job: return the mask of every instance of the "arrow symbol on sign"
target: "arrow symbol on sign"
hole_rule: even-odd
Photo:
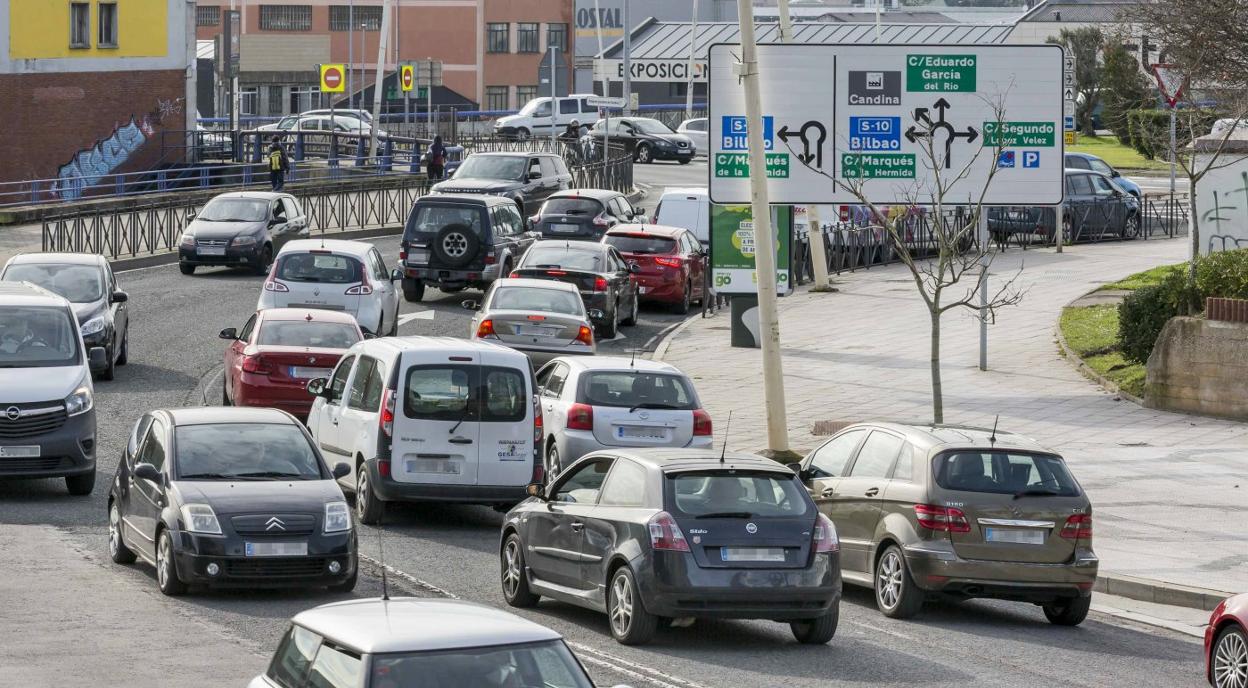
[[[939,121],[943,122],[946,121],[945,112],[952,106],[942,96],[934,105],[935,109],[937,109],[939,113]]]
[[[913,117],[915,121],[924,123],[930,126],[932,123],[929,116],[929,108],[916,108],[913,113]],[[912,131],[913,127],[911,127]]]
[[[432,310],[426,310],[417,312],[399,315],[397,321],[400,326],[404,325],[409,322],[416,320],[434,320],[436,312]]]
[[[919,138],[925,138],[931,135],[930,131],[918,131],[915,126],[911,125],[905,133],[906,138],[913,144]]]
[[[1075,99],[1074,89],[1070,87],[1066,87],[1064,91],[1064,99],[1072,101]]]
[[[777,134],[787,145],[791,137],[798,137],[802,142],[804,151],[796,156],[804,164],[810,164],[813,160],[816,168],[822,168],[823,145],[826,139],[826,129],[823,124],[815,120],[811,120],[803,123],[797,133],[790,132],[787,125],[783,126]],[[807,132],[812,129],[818,134],[813,142]],[[812,144],[815,150],[811,152]]]

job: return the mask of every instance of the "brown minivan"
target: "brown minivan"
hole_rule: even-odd
[[[1018,434],[980,428],[886,423],[862,423],[849,426],[805,457],[800,464],[801,477],[821,511],[833,521],[840,535],[842,576],[848,582],[874,587],[878,607],[887,617],[904,618],[917,614],[929,594],[958,598],[993,598],[1031,602],[1041,606],[1051,623],[1076,626],[1086,618],[1099,562],[1092,549],[1092,511],[1090,501],[1057,454]]]

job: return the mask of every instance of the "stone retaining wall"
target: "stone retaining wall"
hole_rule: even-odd
[[[1244,420],[1248,420],[1248,323],[1214,321],[1189,317],[1174,317],[1166,323],[1148,360],[1144,403],[1151,408]]]

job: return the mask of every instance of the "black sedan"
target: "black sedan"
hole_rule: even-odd
[[[547,239],[580,239],[599,241],[607,230],[619,224],[647,222],[647,218],[631,204],[626,196],[616,191],[596,189],[575,189],[559,192],[549,197],[536,214],[529,218],[530,227],[540,232]]]
[[[577,285],[587,311],[600,310],[602,317],[592,321],[600,338],[609,339],[616,337],[619,325],[632,326],[637,323],[639,299],[638,288],[633,274],[641,269],[625,261],[617,249],[606,244],[558,240],[543,240],[533,244],[524,255],[513,271],[512,276],[562,281]]]
[[[102,255],[81,253],[34,253],[15,256],[5,264],[0,280],[11,281],[27,281],[60,295],[71,302],[86,348],[103,347],[106,352],[105,365],[98,368],[93,367],[91,371],[103,380],[114,380],[115,366],[128,363],[128,294],[119,289],[115,276],[107,260]]]
[[[267,273],[274,257],[288,240],[308,237],[308,221],[297,199],[289,194],[265,192],[237,192],[219,195],[208,202],[198,214],[192,215],[178,245],[179,267],[182,274],[191,276],[199,266],[218,266],[245,267],[260,275]]]
[[[1122,187],[1111,177],[1099,172],[1069,168],[1065,171],[1066,193],[1063,208],[1063,243],[1100,240],[1108,238],[1133,239],[1140,235],[1142,219],[1141,203],[1138,197]],[[1016,241],[1036,236],[1047,242],[1054,240],[1055,212],[1051,206],[1038,207],[989,207],[987,225],[992,236],[997,242]]]
[[[695,450],[614,450],[590,453],[570,466],[549,487],[531,486],[534,496],[508,512],[501,534],[500,567],[503,596],[512,607],[532,606],[542,596],[607,613],[612,636],[624,645],[646,643],[664,618],[682,626],[700,617],[787,620],[801,643],[827,644],[837,629],[841,588],[838,538],[832,522],[820,512],[792,470],[756,455]]]
[[[206,407],[154,411],[144,415],[134,427],[111,488],[108,502],[109,552],[114,563],[129,564],[139,557],[155,566],[159,588],[166,595],[184,594],[190,584],[217,587],[325,586],[342,593],[354,589],[357,573],[356,539],[349,506],[335,480],[351,471],[344,463],[329,470],[305,428],[290,415],[274,409]]]
[[[599,120],[589,133],[600,142],[609,137],[613,141],[622,142],[633,151],[635,161],[641,163],[650,163],[656,160],[675,160],[682,164],[690,163],[695,154],[695,145],[687,136],[677,133],[661,121],[655,119],[640,117],[627,117]]]

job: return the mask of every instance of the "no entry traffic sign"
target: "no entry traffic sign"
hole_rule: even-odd
[[[415,80],[414,73],[414,69],[413,65],[402,65],[400,69],[400,81],[402,91],[409,92],[413,89]]]
[[[323,92],[338,93],[345,91],[345,65],[340,63],[336,64],[324,64],[320,65],[320,90]]]

